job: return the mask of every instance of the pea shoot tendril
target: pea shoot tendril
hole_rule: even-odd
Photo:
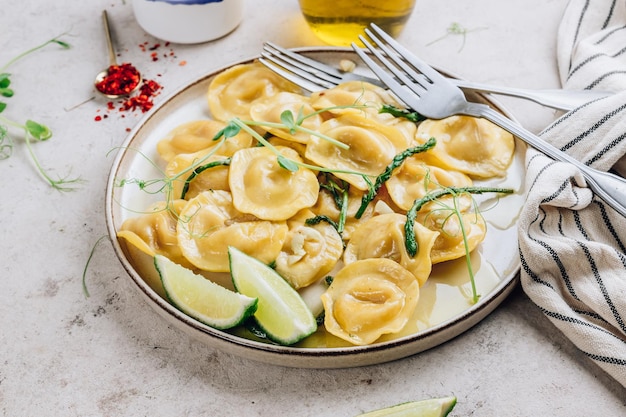
[[[469,243],[467,239],[467,232],[463,218],[463,214],[460,209],[458,204],[458,200],[462,195],[492,193],[509,194],[514,193],[512,189],[492,187],[479,187],[472,186],[468,187],[445,187],[430,192],[420,199],[416,199],[411,207],[407,212],[405,226],[405,242],[407,253],[412,257],[416,256],[418,249],[418,245],[414,227],[417,214],[427,203],[435,201],[440,201],[444,209],[451,211],[450,216],[454,216],[458,219],[465,249],[465,256],[472,289],[472,296],[471,300],[472,304],[478,303],[479,296],[477,292],[472,265],[471,264]],[[453,206],[445,205],[440,198],[447,195],[453,196]],[[476,210],[475,215],[480,217],[480,213]]]
[[[0,114],[0,161],[7,159],[12,155],[14,144],[9,131],[11,127],[22,131],[24,141],[27,151],[40,175],[54,188],[61,191],[70,191],[75,189],[74,185],[83,181],[79,178],[60,177],[57,179],[52,178],[46,171],[36,155],[32,147],[32,141],[41,142],[46,141],[52,137],[52,131],[46,126],[28,118],[23,124],[5,116]],[[51,44],[55,44],[64,49],[69,49],[71,45],[59,39],[64,34],[62,34],[24,52],[16,56],[0,67],[0,96],[8,98],[13,97],[14,93],[11,87],[11,74],[6,71],[10,66],[22,58]],[[0,113],[4,112],[8,106],[7,101],[0,101]]]

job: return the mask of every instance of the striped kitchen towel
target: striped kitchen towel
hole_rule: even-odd
[[[577,169],[566,163],[556,162],[530,149],[527,155],[527,171],[526,182],[528,200],[521,214],[519,225],[522,287],[528,296],[543,312],[577,347],[621,384],[626,387],[626,220],[591,193]],[[570,0],[559,27],[557,57],[563,89],[593,89],[616,91],[615,95],[584,105],[562,116],[539,135],[546,140],[592,167],[603,170],[615,169],[624,173],[626,148],[626,0]]]

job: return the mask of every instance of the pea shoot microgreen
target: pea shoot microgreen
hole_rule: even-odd
[[[4,115],[0,114],[0,160],[7,159],[12,155],[14,144],[9,130],[12,128],[22,131],[24,141],[27,151],[39,173],[53,188],[62,191],[68,191],[73,190],[75,184],[81,182],[80,178],[69,178],[65,177],[55,179],[50,176],[44,168],[35,153],[32,147],[32,141],[41,142],[46,141],[52,137],[52,131],[45,125],[30,119],[28,119],[23,123],[18,122]],[[8,98],[13,97],[14,92],[11,86],[11,74],[6,72],[9,67],[22,58],[51,44],[55,44],[64,49],[69,49],[71,45],[59,39],[62,34],[26,51],[16,56],[0,67],[0,96]],[[5,101],[0,101],[0,113],[3,113],[7,108],[9,104]]]
[[[397,118],[404,118],[415,123],[418,123],[422,121],[426,120],[426,117],[414,111],[410,111],[405,109],[401,109],[389,104],[383,104],[378,113],[387,113]]]
[[[467,232],[463,218],[463,214],[460,209],[458,203],[460,197],[464,195],[491,193],[509,194],[514,193],[512,189],[493,187],[479,187],[472,186],[468,187],[445,187],[429,192],[423,197],[414,201],[412,206],[407,212],[405,225],[404,229],[405,233],[405,244],[407,252],[411,257],[415,257],[419,249],[414,227],[417,214],[428,202],[438,201],[441,205],[441,209],[450,211],[449,217],[454,216],[458,219],[460,230],[462,236],[465,249],[465,256],[472,289],[472,296],[471,301],[473,305],[478,301],[479,297],[477,293],[474,275],[470,257],[471,254],[467,238]],[[445,204],[440,198],[448,195],[452,196],[453,205]],[[474,212],[476,216],[481,216],[480,211],[476,210]]]
[[[462,42],[460,47],[458,51],[459,53],[464,48],[466,40],[466,35],[471,32],[488,29],[484,27],[473,28],[475,29],[470,29],[464,28],[461,24],[457,22],[453,22],[446,30],[446,34],[426,44],[427,47],[446,38],[452,35],[457,35],[462,37]]]
[[[304,221],[308,225],[314,225],[324,221],[328,223],[335,228],[340,236],[343,236],[347,216],[350,184],[342,180],[336,182],[336,177],[331,176],[326,172],[324,177],[320,182],[320,187],[330,193],[333,198],[336,208],[340,211],[337,222],[331,219],[331,218],[325,215],[318,215]]]
[[[362,197],[362,203],[355,216],[357,219],[361,218],[370,202],[374,199],[376,195],[382,186],[391,176],[394,171],[401,166],[405,159],[415,154],[424,152],[434,147],[436,144],[435,138],[430,138],[425,144],[412,147],[407,149],[394,157],[391,162],[381,174],[379,174],[374,183],[370,185],[368,192]]]

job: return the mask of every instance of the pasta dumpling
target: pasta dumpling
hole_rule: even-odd
[[[180,154],[193,153],[203,150],[210,149],[215,149],[219,144],[219,153],[226,156],[231,156],[236,150],[249,147],[252,143],[252,136],[245,132],[241,132],[234,136],[229,138],[222,144],[218,141],[214,140],[216,134],[226,126],[224,122],[208,119],[206,120],[199,120],[185,123],[175,128],[163,139],[157,143],[157,151],[162,158],[168,162],[176,156]]]
[[[333,226],[325,222],[321,222],[310,226],[305,224],[306,220],[315,216],[310,210],[304,209],[287,222],[289,230],[282,249],[275,262],[275,270],[296,289],[308,286],[322,278],[333,269],[343,253],[343,242],[341,237]]]
[[[417,254],[413,257],[409,255],[406,249],[404,228],[406,221],[406,216],[398,213],[389,213],[375,216],[363,223],[353,232],[350,240],[346,246],[343,258],[345,264],[353,263],[359,260],[371,258],[386,258],[395,261],[411,273],[421,286],[427,281],[432,269],[431,250],[440,232],[431,230],[416,222],[414,227],[418,248]]]
[[[342,117],[330,119],[322,124],[320,132],[348,146],[348,149],[344,149],[326,140],[312,135],[306,149],[305,157],[322,166],[338,170],[333,174],[361,190],[368,190],[368,185],[364,178],[360,175],[340,171],[353,171],[373,177],[381,174],[396,154],[397,149],[394,142],[389,138],[388,131],[380,126],[372,126],[368,124],[360,124],[353,119]]]
[[[443,198],[438,201],[432,202],[423,208],[418,214],[416,221],[433,231],[438,231],[439,234],[431,249],[431,259],[433,264],[459,258],[474,250],[484,239],[486,235],[486,224],[484,218],[478,213],[468,211],[472,203],[463,200],[462,196],[456,200],[456,204],[452,198]],[[459,214],[451,208],[455,204],[459,205]]]
[[[217,75],[210,83],[208,91],[208,103],[210,111],[214,118],[225,122],[236,117],[244,119],[250,119],[250,107],[255,102],[277,94],[282,91],[298,93],[302,90],[298,87],[271,71],[262,64],[256,62],[254,63],[237,65],[230,68]]]
[[[183,254],[190,262],[198,268],[206,271],[221,272],[229,272],[228,246],[232,246],[266,263],[272,262],[282,249],[287,233],[288,228],[285,222],[271,222],[258,219],[252,216],[244,216],[233,207],[231,193],[218,191],[205,191],[188,201],[180,213],[176,229],[179,244]]]
[[[445,168],[462,172],[474,177],[485,178],[504,176],[513,158],[514,150],[514,139],[512,135],[489,121],[481,118],[466,116],[453,116],[440,120],[426,120],[420,123],[416,136],[418,141],[422,143],[433,137],[437,139],[437,145],[424,155],[434,159],[434,164]]]
[[[174,262],[187,267],[192,267],[191,263],[184,257],[177,238],[176,227],[179,213],[186,204],[186,200],[174,200],[169,205],[165,202],[158,202],[148,209],[148,212],[139,216],[130,218],[124,221],[118,232],[118,237],[124,238],[147,253],[163,255],[167,257]],[[141,248],[141,243],[145,244],[144,248]]]
[[[354,187],[350,187],[348,191],[348,205],[346,210],[346,214],[344,228],[342,235],[344,239],[349,240],[353,231],[363,222],[372,216],[374,204],[370,203],[362,216],[358,219],[354,216],[359,209],[364,192]],[[311,209],[315,215],[323,215],[336,222],[340,220],[341,211],[333,195],[327,190],[322,190],[319,194],[317,202]]]
[[[168,162],[165,169],[165,173],[168,178],[172,179],[172,194],[177,198],[182,198],[182,193],[187,179],[191,176],[194,169],[227,160],[226,156],[215,154],[211,154],[210,148],[190,154],[178,154]],[[188,184],[188,188],[183,199],[188,200],[204,190],[218,190],[231,191],[228,182],[229,169],[227,165],[222,165],[218,164],[214,166],[203,170],[194,177]]]
[[[384,334],[393,333],[401,331],[414,313],[419,297],[420,289],[417,281],[411,273],[394,261],[385,258],[360,260],[345,266],[337,272],[331,284],[321,297],[325,312],[324,325],[328,332],[355,345],[365,345],[373,343]]]
[[[282,167],[278,162],[277,157],[271,149],[264,147],[255,147],[238,151],[232,158],[230,167],[229,182],[234,205],[240,212],[251,214],[261,219],[268,220],[286,220],[302,209],[313,206],[317,199],[319,191],[319,184],[315,173],[308,168],[300,167],[295,171],[291,171]],[[285,147],[276,147],[281,155],[291,160],[301,162],[301,158],[295,150]]]
[[[468,176],[460,172],[441,168],[436,166],[427,165],[418,155],[405,159],[400,168],[396,169],[385,184],[390,197],[397,206],[404,210],[409,210],[413,204],[415,200],[423,198],[426,194],[436,189],[455,187],[464,187],[471,186],[473,182]]]
[[[311,105],[318,110],[327,109],[331,113],[339,115],[344,114],[362,114],[377,115],[383,104],[394,104],[400,106],[389,91],[373,84],[361,81],[348,81],[335,87],[317,92],[311,93]]]
[[[300,126],[311,131],[317,131],[324,120],[319,114],[315,114],[315,109],[310,105],[308,97],[293,93],[286,92],[282,92],[275,95],[256,102],[251,106],[250,113],[253,120],[274,123],[281,123],[281,115],[286,111],[290,111],[295,121],[299,115],[306,116]],[[261,126],[261,128],[276,136],[299,143],[308,143],[310,134],[302,131],[291,131],[287,129],[281,128]]]

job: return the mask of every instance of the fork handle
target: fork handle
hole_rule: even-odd
[[[626,216],[626,180],[619,176],[606,172],[597,170],[582,163],[540,138],[511,120],[500,113],[485,105],[480,105],[478,112],[473,112],[472,116],[482,117],[501,127],[541,152],[555,160],[571,163],[579,169],[586,180],[590,189],[594,191],[596,195],[602,199],[610,206],[623,216]]]
[[[612,93],[604,91],[586,90],[545,89],[532,90],[483,84],[459,79],[451,79],[457,86],[466,90],[490,93],[503,95],[526,99],[545,106],[561,110],[568,111],[594,100],[606,97]]]

